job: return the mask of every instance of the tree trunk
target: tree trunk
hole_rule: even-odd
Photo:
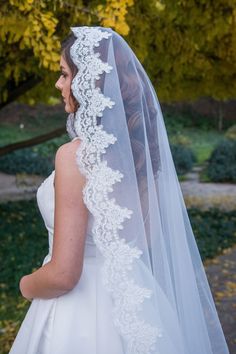
[[[1,147],[0,148],[0,156],[2,156],[11,152],[24,148],[34,146],[41,143],[45,142],[52,139],[56,137],[58,137],[66,133],[65,127],[61,128],[59,128],[49,133],[38,136],[24,141],[11,144]]]
[[[42,79],[38,77],[32,76],[23,81],[17,86],[16,87],[14,81],[12,81],[8,82],[7,86],[8,96],[6,101],[4,102],[0,102],[0,109],[1,109],[7,105],[14,101],[23,94],[31,89],[35,86],[42,81]]]
[[[223,117],[224,119],[223,105],[222,101],[219,101],[218,106],[218,131],[221,132],[222,132],[223,126]]]

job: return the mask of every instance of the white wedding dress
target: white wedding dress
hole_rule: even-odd
[[[9,354],[125,354],[129,353],[113,323],[112,314],[112,301],[110,296],[103,284],[101,270],[102,262],[95,244],[93,240],[91,231],[94,217],[89,213],[88,225],[85,246],[83,269],[80,279],[76,286],[66,294],[52,299],[44,299],[36,298],[32,301],[11,348]],[[160,315],[164,335],[158,339],[158,350],[151,353],[156,354],[189,354],[177,315],[161,288],[157,284],[158,308],[154,310]],[[54,170],[44,181],[38,189],[37,194],[37,203],[48,231],[49,253],[43,260],[43,264],[50,262],[53,244],[54,210]],[[200,352],[193,345],[190,353],[205,354],[212,354],[210,347],[204,351]]]
[[[100,267],[96,257],[96,248],[90,233],[92,218],[92,214],[90,214],[86,240],[82,275],[78,283],[71,291],[64,295],[50,299],[43,299],[37,298],[33,299],[19,330],[9,353],[12,354],[96,354],[98,348],[103,354],[123,354],[122,345],[118,334],[113,326],[112,321],[110,317],[111,301],[101,281],[97,284],[96,279]],[[49,246],[49,254],[44,258],[43,265],[50,260],[53,244],[54,206],[54,176],[55,170],[48,176],[37,190],[37,202],[48,232]],[[97,303],[97,293],[99,290],[99,306]]]

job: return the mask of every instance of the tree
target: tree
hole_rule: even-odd
[[[46,0],[7,0],[0,3],[0,61],[2,72],[0,79],[0,108],[23,95],[25,101],[32,104],[38,101],[45,101],[51,94],[55,95],[55,88],[51,83],[56,81],[57,71],[59,71],[59,62],[60,40],[67,36],[71,26],[80,25],[100,24],[105,26],[110,25],[124,35],[128,34],[129,28],[125,20],[125,16],[127,12],[127,8],[133,5],[133,0],[109,0],[105,1],[61,0],[50,1]]]
[[[141,61],[150,75],[161,101],[167,102],[195,100],[200,97],[208,96],[221,101],[228,99],[235,98],[236,90],[236,0],[220,0],[216,1],[206,0],[166,0],[160,1],[152,0],[148,1],[138,0],[130,10],[127,16],[127,21],[131,29],[128,36],[129,43],[135,50]]]
[[[43,0],[6,0],[0,4],[1,13],[0,20],[0,61],[3,74],[0,78],[0,107],[17,98],[29,103],[42,102],[47,98],[58,94],[52,84],[56,80],[59,63],[59,55],[60,41],[68,34],[70,25],[101,25],[111,27],[124,36],[146,69],[156,89],[159,99],[164,102],[187,101],[209,96],[221,102],[235,97],[236,89],[236,0],[219,0],[215,2],[208,0],[110,0],[57,0],[53,1]],[[222,113],[218,123],[221,127]]]

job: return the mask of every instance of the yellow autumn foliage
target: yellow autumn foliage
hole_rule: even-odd
[[[128,11],[128,8],[132,6],[134,4],[134,0],[107,0],[105,5],[99,5],[97,6],[98,14],[100,21],[101,25],[105,27],[111,27],[122,35],[127,35],[129,32],[129,27],[126,21],[125,17]]]
[[[13,80],[16,87],[33,75],[42,78],[44,90],[40,89],[34,93],[41,99],[49,92],[47,88],[47,78],[50,78],[49,85],[59,70],[60,52],[60,41],[70,32],[70,27],[74,24],[78,24],[89,25],[92,21],[115,29],[119,32],[124,35],[128,33],[129,29],[125,18],[129,7],[133,5],[133,0],[107,0],[106,3],[99,6],[96,0],[92,1],[85,7],[82,0],[56,0],[52,2],[45,0],[6,0],[0,4],[0,41],[1,59],[4,64],[3,71],[0,81],[1,88],[0,93],[0,102],[6,102],[8,95],[8,82]],[[32,98],[26,95],[28,102],[32,102]],[[50,90],[54,90],[53,86]]]
[[[147,2],[141,1],[136,1],[127,16],[127,22],[131,25],[128,40],[148,72],[157,91],[159,99],[163,102],[190,101],[206,96],[219,100],[233,99],[236,95],[236,83],[235,79],[236,71],[236,0],[220,0],[213,2],[206,0],[202,1],[194,0],[151,0]]]

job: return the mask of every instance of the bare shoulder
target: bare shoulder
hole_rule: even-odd
[[[56,176],[61,176],[64,180],[65,178],[69,181],[71,181],[74,179],[78,179],[79,176],[82,180],[84,178],[83,177],[79,170],[78,163],[77,165],[76,158],[76,154],[79,147],[81,143],[81,140],[77,139],[75,140],[64,144],[59,147],[56,153],[55,160],[55,170]]]
[[[69,142],[64,144],[59,147],[56,153],[55,159],[55,163],[56,165],[67,164],[71,162],[73,162],[76,157],[76,153],[81,143],[81,140],[77,139],[73,141],[71,141]]]

